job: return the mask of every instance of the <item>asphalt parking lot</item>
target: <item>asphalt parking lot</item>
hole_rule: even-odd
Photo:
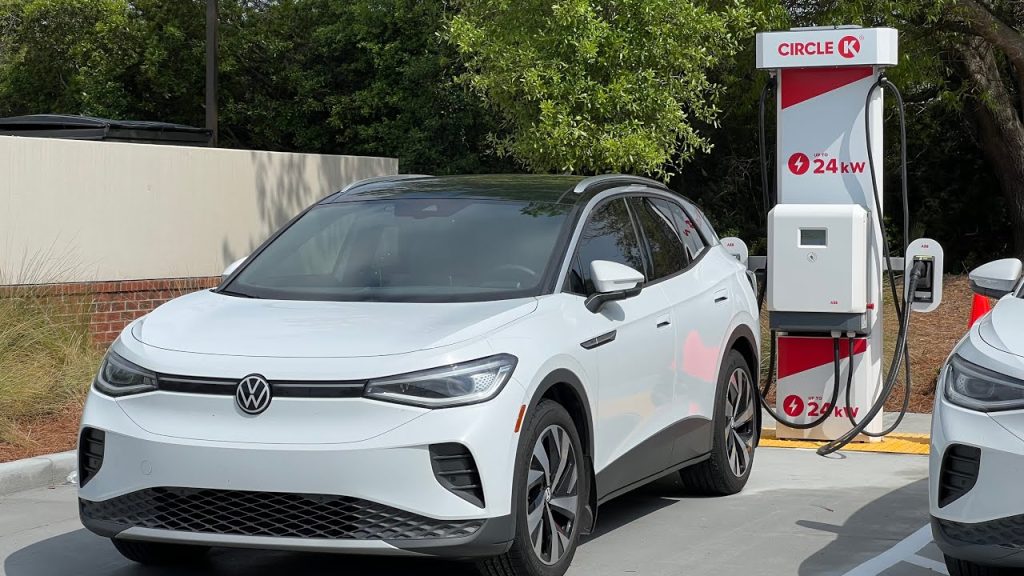
[[[947,573],[927,529],[927,456],[851,453],[824,460],[810,451],[762,448],[758,453],[754,475],[744,494],[727,498],[694,498],[685,496],[676,482],[663,480],[607,504],[600,512],[599,529],[580,549],[569,574],[575,576],[634,574],[655,576],[744,575],[924,576]],[[349,557],[238,550],[216,550],[205,567],[182,569],[147,569],[123,560],[106,541],[85,531],[78,522],[74,487],[64,486],[53,489],[31,491],[0,499],[0,575],[13,576],[247,576],[343,574],[354,576],[393,576],[413,574],[473,575],[466,566],[450,562]]]

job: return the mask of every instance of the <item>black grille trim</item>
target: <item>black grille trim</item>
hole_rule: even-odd
[[[942,508],[954,502],[972,490],[976,484],[980,470],[981,450],[975,447],[957,444],[952,444],[947,449],[943,457],[938,488],[938,506]]]
[[[484,495],[479,471],[474,459],[468,448],[461,444],[455,443],[445,443],[430,445],[431,462],[435,477],[443,487],[467,501],[479,507],[484,508]]]
[[[87,427],[82,430],[79,440],[78,459],[79,485],[84,486],[98,473],[103,463],[105,448],[105,431],[93,428]]]
[[[935,519],[945,538],[960,544],[967,544],[1024,550],[1024,514],[980,523],[962,523],[941,519]]]
[[[462,538],[475,534],[483,525],[484,520],[437,520],[358,498],[334,495],[285,493],[160,487],[142,490],[99,502],[80,500],[80,512],[85,521],[110,523],[127,527],[140,527],[194,533],[315,539],[350,540],[382,540],[393,541]]]
[[[321,398],[352,398],[363,397],[366,381],[267,381],[271,386],[274,397]],[[234,396],[240,380],[169,375],[160,374],[157,378],[159,390],[171,392],[212,395]]]

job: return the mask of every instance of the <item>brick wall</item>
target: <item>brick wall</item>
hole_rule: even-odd
[[[65,318],[79,326],[87,324],[89,332],[95,344],[105,346],[111,343],[129,323],[171,299],[191,292],[214,287],[219,283],[220,277],[183,278],[31,285],[12,285],[0,286],[0,298],[15,298],[39,300],[57,305],[55,318]]]
[[[160,279],[71,284],[61,286],[63,293],[76,292],[90,296],[92,300],[89,327],[95,343],[102,346],[111,343],[120,333],[127,324],[173,298],[195,291],[215,287],[219,283],[220,277]]]

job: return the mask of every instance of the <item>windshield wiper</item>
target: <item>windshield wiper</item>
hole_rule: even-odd
[[[221,289],[216,291],[217,293],[231,296],[236,297],[246,298],[253,299],[261,299],[261,297],[246,293],[239,292],[225,289]]]

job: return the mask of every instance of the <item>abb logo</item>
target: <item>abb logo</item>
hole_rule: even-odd
[[[844,58],[852,59],[861,51],[861,42],[856,36],[845,36],[837,43],[829,41],[787,42],[779,44],[778,49],[779,55],[784,57],[795,56],[808,56],[833,55],[837,53]]]

